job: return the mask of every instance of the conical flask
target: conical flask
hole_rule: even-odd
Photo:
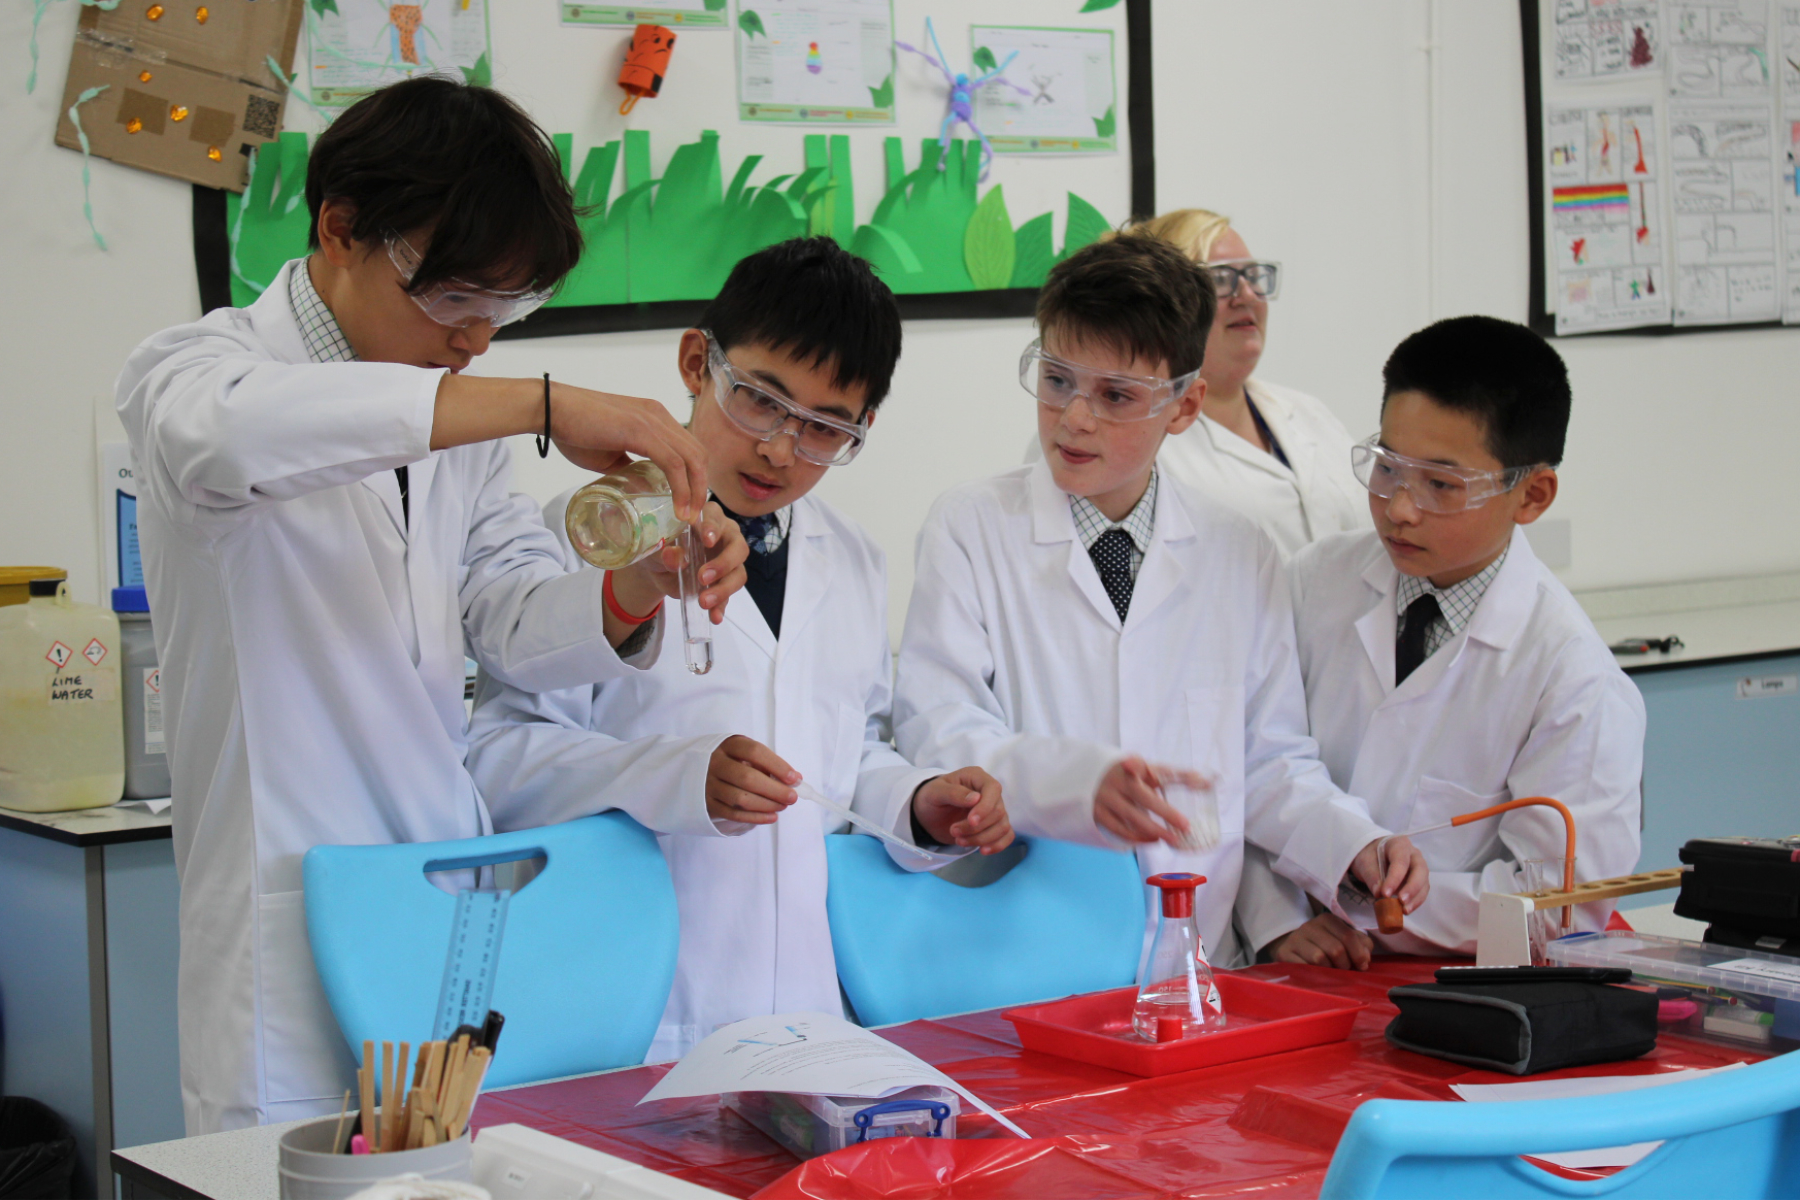
[[[1161,890],[1161,909],[1151,950],[1140,975],[1138,997],[1133,1010],[1133,1031],[1140,1037],[1154,1042],[1172,1041],[1225,1027],[1226,1017],[1212,969],[1207,960],[1194,909],[1195,888],[1207,878],[1186,871],[1153,875],[1145,882]]]

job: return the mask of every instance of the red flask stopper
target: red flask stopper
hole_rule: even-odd
[[[1150,876],[1145,882],[1162,890],[1162,916],[1173,918],[1185,918],[1193,915],[1194,889],[1207,881],[1205,876],[1187,872],[1169,872]]]
[[[1184,1019],[1180,1016],[1158,1016],[1155,1022],[1155,1040],[1159,1043],[1179,1041],[1185,1037]]]

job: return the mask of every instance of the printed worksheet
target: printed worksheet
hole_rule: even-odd
[[[308,3],[307,18],[313,101],[327,107],[345,107],[382,86],[422,73],[449,72],[477,84],[489,84],[492,77],[487,0],[419,0],[414,4],[385,0],[334,0],[328,4]]]
[[[1556,0],[1554,18],[1555,78],[1560,82],[1616,79],[1661,70],[1663,58],[1658,0]]]
[[[818,122],[892,122],[894,114],[894,32],[891,0],[740,0],[736,32],[740,119],[751,121]]]
[[[1786,255],[1786,275],[1783,321],[1790,324],[1800,324],[1800,4],[1782,4],[1777,9],[1779,60],[1778,71],[1782,108],[1777,137],[1781,173],[1778,182],[1782,200]]]
[[[1654,102],[1637,104],[1553,108],[1546,113],[1546,179],[1550,187],[1549,254],[1555,268],[1557,333],[1566,334],[1668,323],[1671,311]]]
[[[1672,101],[1669,106],[1670,181],[1674,227],[1674,320],[1677,325],[1734,323],[1775,319],[1782,314],[1775,205],[1774,112],[1769,102]]]
[[[1669,94],[1680,97],[1748,100],[1773,97],[1767,0],[1672,0],[1665,9]]]
[[[971,26],[972,59],[978,72],[1005,70],[975,94],[976,123],[999,153],[1116,152],[1118,120],[1113,32],[1103,29],[1035,28]]]

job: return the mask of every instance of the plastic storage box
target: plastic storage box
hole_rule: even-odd
[[[1636,984],[1656,986],[1661,1001],[1660,1031],[1709,1038],[1776,1051],[1800,1048],[1800,959],[1706,943],[1620,931],[1600,934],[1575,934],[1549,943],[1546,954],[1553,964],[1588,967],[1623,967],[1633,971]]]
[[[733,1110],[798,1157],[810,1158],[870,1139],[904,1136],[954,1137],[961,1099],[954,1091],[934,1086],[919,1086],[882,1098],[829,1096],[772,1092],[727,1093],[720,1098],[722,1106]]]

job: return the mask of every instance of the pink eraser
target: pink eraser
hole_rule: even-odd
[[[369,1153],[368,1145],[364,1135],[358,1133],[353,1136],[351,1140],[351,1154],[360,1155]]]

